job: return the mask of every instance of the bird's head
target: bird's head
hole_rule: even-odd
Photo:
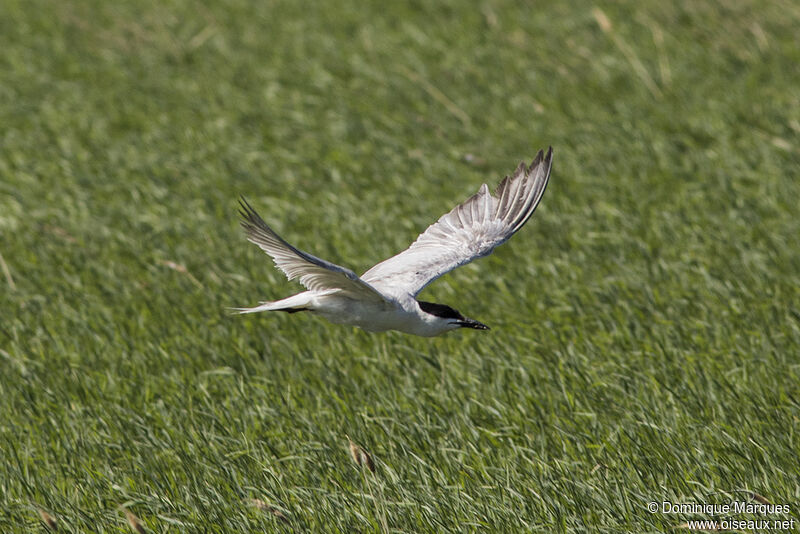
[[[461,328],[469,328],[479,330],[489,330],[488,326],[478,321],[464,317],[462,314],[450,306],[422,301],[418,301],[419,306],[422,311],[434,317],[436,321],[442,323],[443,329],[445,331]]]

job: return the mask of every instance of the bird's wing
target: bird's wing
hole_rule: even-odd
[[[387,299],[373,287],[361,279],[351,270],[331,263],[299,250],[288,243],[270,228],[244,198],[240,198],[241,225],[246,232],[248,240],[257,245],[273,259],[275,263],[285,274],[289,280],[298,278],[300,283],[312,291],[339,291],[342,295],[361,300],[388,303]]]
[[[408,295],[416,296],[427,285],[444,274],[477,258],[489,255],[495,247],[505,242],[527,222],[540,202],[549,179],[552,162],[552,146],[545,156],[541,150],[529,167],[521,163],[512,176],[505,177],[496,189],[494,196],[490,194],[487,185],[483,184],[477,193],[455,208],[426,229],[408,249],[374,266],[362,276],[363,280],[385,294],[397,296]]]

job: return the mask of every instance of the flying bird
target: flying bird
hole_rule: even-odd
[[[249,241],[257,245],[269,255],[290,280],[297,279],[308,290],[281,300],[261,303],[253,308],[236,308],[241,314],[265,311],[308,312],[319,315],[333,323],[357,326],[369,332],[395,330],[419,336],[433,337],[458,328],[489,330],[485,324],[466,317],[450,306],[418,300],[416,296],[431,282],[456,268],[488,255],[499,245],[505,242],[527,222],[540,202],[548,182],[552,163],[552,146],[545,155],[541,149],[529,167],[521,162],[514,173],[501,181],[493,196],[485,183],[478,192],[443,216],[425,230],[408,249],[374,266],[360,277],[349,269],[329,262],[295,248],[270,228],[244,198],[240,199],[241,224]]]

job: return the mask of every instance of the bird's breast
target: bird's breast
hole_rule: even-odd
[[[381,303],[365,302],[334,295],[317,298],[315,309],[316,313],[333,323],[357,326],[365,330],[372,332],[391,330],[398,330],[412,333],[417,328],[423,326],[421,321],[413,309],[409,309],[398,302],[388,305]]]

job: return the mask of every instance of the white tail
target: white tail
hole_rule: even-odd
[[[285,311],[290,313],[314,309],[310,305],[312,298],[308,291],[281,300],[269,302],[261,302],[258,306],[250,308],[233,308],[233,311],[239,312],[240,314],[253,313],[265,311]]]

